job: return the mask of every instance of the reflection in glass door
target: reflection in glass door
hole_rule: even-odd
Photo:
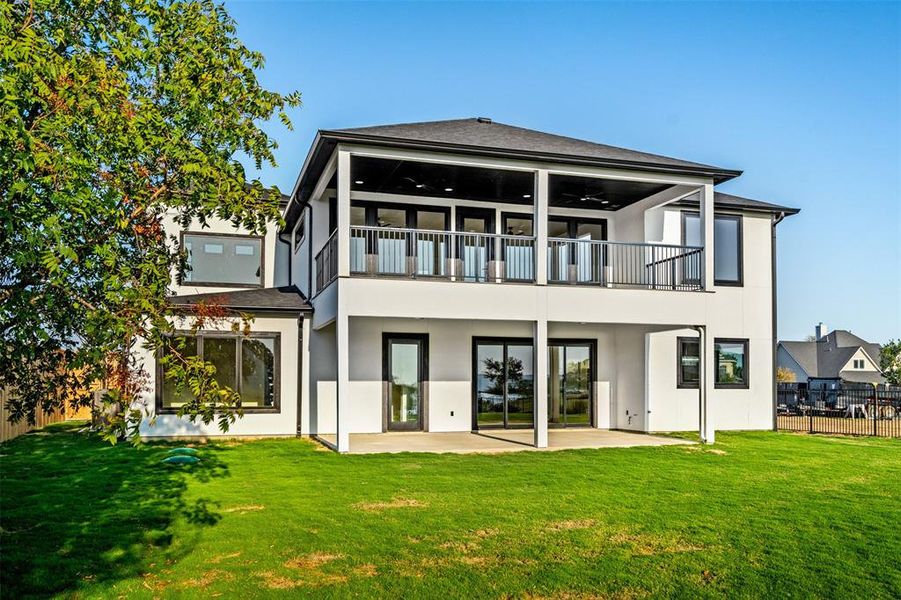
[[[425,372],[427,345],[427,337],[409,334],[394,336],[386,336],[385,351],[385,379],[387,387],[387,430],[422,430],[424,403],[424,381],[428,378]]]
[[[472,208],[462,208],[457,209],[457,256],[461,263],[461,269],[460,273],[464,281],[487,281],[489,261],[494,259],[493,237],[489,237],[494,231],[495,226],[494,211]]]
[[[551,342],[549,346],[549,378],[548,421],[550,426],[562,427],[587,426],[592,425],[592,383],[594,370],[592,344],[588,342],[563,343]]]
[[[476,429],[491,428],[501,428],[532,427],[534,406],[533,377],[533,349],[531,340],[476,340],[474,373],[475,389],[475,425]]]

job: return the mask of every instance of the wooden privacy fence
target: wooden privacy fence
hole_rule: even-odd
[[[9,413],[7,406],[7,402],[14,392],[7,388],[0,388],[0,442],[4,442],[15,438],[34,429],[40,428],[50,424],[73,419],[91,419],[91,407],[82,407],[77,410],[68,409],[58,410],[48,414],[39,410],[36,415],[36,423],[33,427],[24,420],[17,423],[10,423],[8,419]]]

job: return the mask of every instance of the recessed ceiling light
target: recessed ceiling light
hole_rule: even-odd
[[[453,188],[448,187],[443,190],[446,192],[450,192],[454,191]]]
[[[607,200],[603,200],[602,199],[601,204],[609,204],[609,201]]]
[[[418,189],[421,189],[425,187],[424,184],[417,184],[414,186]]]
[[[524,194],[522,197],[527,199],[530,198],[531,198],[531,194]]]
[[[356,180],[354,184],[361,185],[365,182],[362,180]]]

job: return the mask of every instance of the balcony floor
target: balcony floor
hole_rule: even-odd
[[[525,451],[552,451],[570,449],[613,448],[694,444],[694,441],[616,430],[582,429],[548,430],[549,448],[535,448],[532,444],[534,432],[530,429],[490,430],[476,433],[466,432],[393,432],[350,435],[350,454],[399,453],[404,452],[445,453],[495,453]],[[336,439],[335,434],[324,434],[316,437],[329,446],[335,447]]]

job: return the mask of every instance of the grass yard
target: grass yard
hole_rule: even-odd
[[[386,455],[338,456],[302,439],[212,443],[201,446],[202,465],[188,468],[160,464],[169,444],[148,444],[139,448],[111,447],[68,426],[54,427],[1,445],[0,520],[2,527],[1,596],[150,597],[273,597],[295,595],[334,597],[554,598],[725,597],[901,597],[901,443],[897,440],[834,438],[772,433],[720,434],[714,448],[680,446],[477,455]]]

